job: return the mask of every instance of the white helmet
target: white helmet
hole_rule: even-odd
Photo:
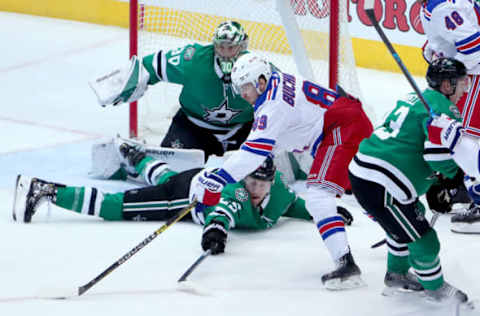
[[[267,82],[270,78],[272,74],[272,69],[270,63],[262,57],[253,53],[248,53],[239,57],[234,64],[231,75],[232,83],[234,90],[237,94],[240,94],[240,88],[244,85],[248,83],[252,83],[256,89],[259,94],[263,93],[259,89],[259,84],[258,80],[262,75]]]

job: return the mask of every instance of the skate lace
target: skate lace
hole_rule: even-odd
[[[55,189],[53,185],[44,183],[34,183],[33,192],[31,199],[35,204],[35,208],[37,208],[40,203],[46,200],[50,201],[54,198]]]
[[[471,214],[480,213],[480,206],[474,205],[472,204],[470,207],[462,209],[457,213],[463,216]]]

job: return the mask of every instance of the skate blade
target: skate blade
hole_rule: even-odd
[[[26,190],[28,193],[32,180],[32,178],[20,175],[17,176],[15,191],[14,192],[14,200],[12,212],[12,216],[14,221],[21,222],[23,223],[25,221],[24,217],[26,204]]]
[[[475,222],[473,223],[453,223],[451,229],[452,232],[462,234],[480,234],[480,222]]]
[[[14,194],[13,204],[12,211],[12,216],[14,221],[17,221],[16,211],[17,201],[17,194],[19,183],[19,181],[21,177],[21,175],[17,175],[15,187]]]
[[[425,296],[424,300],[428,303],[433,305],[440,306],[456,306],[457,311],[458,310],[474,310],[476,306],[477,303],[478,305],[478,300],[471,300],[464,302],[459,302],[455,297],[451,297],[448,299],[440,301],[438,301],[428,296]]]
[[[324,283],[325,288],[329,290],[335,291],[340,290],[345,290],[363,287],[367,286],[366,285],[366,283],[357,275],[348,278],[341,280],[343,279],[338,278],[329,280]]]
[[[416,291],[393,287],[385,287],[381,294],[384,296],[389,297],[409,297],[413,296],[418,297],[425,297],[425,292],[423,291]]]

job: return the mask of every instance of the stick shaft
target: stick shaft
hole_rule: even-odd
[[[178,280],[177,282],[181,282],[186,281],[187,278],[196,268],[205,258],[211,254],[211,250],[209,249],[208,249],[188,268]]]
[[[163,225],[158,229],[151,234],[136,246],[115,262],[106,269],[96,277],[89,282],[82,286],[78,287],[78,294],[79,296],[83,294],[117,268],[128,260],[134,255],[148,244],[160,234],[172,225],[177,222],[190,212],[192,208],[194,208],[197,202],[191,202],[188,206],[184,208],[171,218]]]
[[[382,29],[379,25],[377,19],[376,21],[373,5],[374,1],[371,1],[371,7],[367,9],[367,2],[366,0],[365,5],[366,10],[365,11],[370,21],[386,46],[387,48],[398,65],[417,95],[427,110],[428,112],[432,112],[431,108],[423,96],[415,81],[401,59]]]

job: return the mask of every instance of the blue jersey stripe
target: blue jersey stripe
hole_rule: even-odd
[[[266,151],[255,149],[253,149],[245,145],[242,145],[241,150],[244,150],[252,153],[258,155],[263,156],[267,156],[271,153],[270,151]]]
[[[225,182],[230,183],[236,183],[237,181],[226,171],[222,168],[217,171],[216,172],[215,174],[222,178]]]
[[[455,44],[457,47],[463,45],[468,44],[468,43],[473,41],[479,38],[480,36],[480,32],[477,32],[462,40],[455,42]]]
[[[275,140],[271,139],[263,138],[256,138],[258,139],[248,140],[246,141],[251,142],[256,142],[269,144],[273,145],[275,144]]]
[[[461,53],[466,55],[470,54],[475,53],[480,50],[480,45],[477,46],[471,49],[467,50],[463,50],[459,51]]]

